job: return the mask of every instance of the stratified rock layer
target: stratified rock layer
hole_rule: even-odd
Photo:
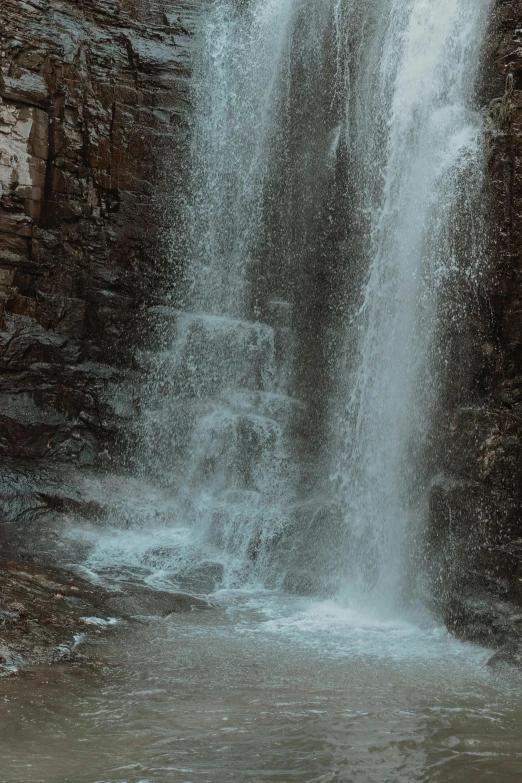
[[[186,132],[188,57],[193,11],[189,0],[175,4],[165,0],[2,0],[0,23],[0,453],[7,457],[42,458],[92,464],[112,458],[114,437],[135,412],[131,380],[140,309],[152,297],[161,271],[161,234],[165,228],[154,198],[162,183],[174,189],[179,182]]]
[[[522,603],[522,133],[522,2],[518,0],[497,0],[487,72],[488,94],[498,96],[491,101],[487,116],[488,149],[488,187],[491,216],[489,227],[494,240],[480,290],[481,302],[474,326],[475,342],[482,343],[472,391],[467,390],[446,417],[442,471],[432,490],[429,541],[435,597],[449,628],[465,638],[499,647],[506,642],[513,645],[522,633],[521,615],[517,609]]]

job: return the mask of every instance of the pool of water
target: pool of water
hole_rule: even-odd
[[[485,666],[491,651],[457,642],[427,617],[386,620],[331,603],[288,598],[271,594],[226,592],[215,595],[216,609],[165,618],[141,618],[106,631],[87,651],[101,661],[101,667],[83,668],[48,667],[0,684],[0,783],[242,783],[299,781],[303,783],[480,783],[485,782],[518,783],[522,778],[522,679],[507,673],[496,673]]]

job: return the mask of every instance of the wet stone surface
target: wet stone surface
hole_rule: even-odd
[[[489,661],[489,666],[498,669],[518,669],[522,674],[522,640],[520,639],[517,641],[506,645],[497,652]]]
[[[522,339],[520,308],[522,286],[521,239],[521,178],[512,172],[520,171],[522,98],[521,0],[498,0],[493,4],[488,49],[484,68],[481,99],[486,121],[487,183],[492,244],[488,269],[481,284],[480,304],[468,319],[456,342],[458,348],[449,376],[455,387],[442,427],[441,474],[432,486],[429,531],[429,556],[434,564],[433,585],[442,605],[440,613],[452,630],[462,637],[495,642],[495,646],[512,643],[513,629],[497,606],[503,602],[522,606],[522,481],[521,477]],[[485,605],[478,609],[479,602],[468,601],[468,595],[484,597]],[[467,381],[463,381],[468,367],[473,368]]]
[[[123,617],[144,616],[155,616],[164,617],[175,614],[210,608],[210,604],[203,600],[186,593],[172,593],[167,591],[153,590],[137,585],[130,585],[125,587],[124,591],[109,598],[106,606],[113,612]]]
[[[0,559],[0,676],[16,674],[24,667],[37,664],[84,663],[88,661],[82,653],[81,643],[102,633],[128,618],[138,616],[164,617],[211,607],[209,603],[185,593],[179,594],[153,590],[138,585],[124,584],[118,592],[88,582],[75,574],[59,569]]]
[[[103,589],[92,585],[72,574],[60,570],[0,559],[0,675],[17,673],[21,667],[32,664],[55,663],[82,660],[78,648],[85,635],[100,633],[100,628],[110,623],[105,610],[107,597]]]

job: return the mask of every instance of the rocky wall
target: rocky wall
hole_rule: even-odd
[[[522,430],[522,0],[497,0],[492,22],[484,91],[490,101],[485,111],[487,138],[487,194],[490,241],[487,251],[488,261],[478,290],[472,331],[480,356],[474,360],[475,376],[444,419],[441,471],[431,491],[428,549],[435,603],[450,629],[460,636],[496,647],[519,640],[522,634]]]
[[[195,10],[192,0],[174,3],[167,0],[2,0],[0,10],[0,454],[5,458],[39,459],[95,465],[114,459],[121,446],[113,444],[137,411],[133,397],[134,351],[143,310],[154,297],[165,247],[164,236],[171,228],[161,211],[158,191],[167,187],[174,191],[180,185],[187,128],[189,49]]]

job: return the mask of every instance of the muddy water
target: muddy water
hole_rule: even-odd
[[[225,595],[216,609],[163,619],[142,618],[108,631],[88,651],[102,658],[102,668],[89,669],[52,667],[26,674],[21,680],[2,681],[0,695],[0,783],[210,783],[271,781],[313,783],[480,783],[490,781],[517,783],[522,779],[522,682],[513,675],[494,673],[484,665],[490,652],[455,641],[425,616],[388,622],[337,606],[263,594]]]

